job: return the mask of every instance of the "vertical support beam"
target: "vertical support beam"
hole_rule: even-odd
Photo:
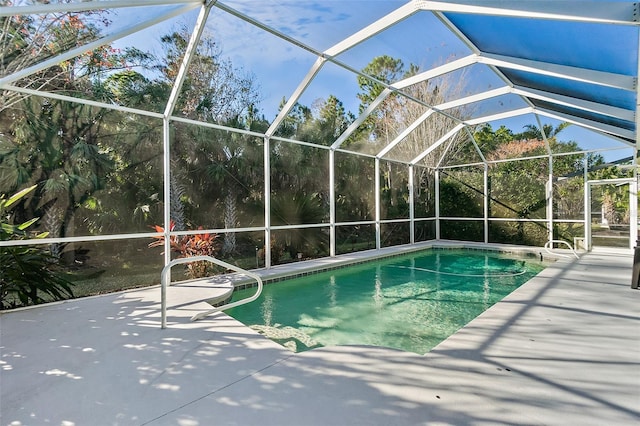
[[[184,81],[186,77],[189,65],[193,57],[204,28],[211,6],[212,5],[204,5],[201,8],[179,69],[166,105],[163,115],[163,175],[164,183],[163,187],[164,207],[164,266],[168,265],[171,260],[170,234],[171,228],[170,206],[171,198],[171,175],[170,126],[170,118],[173,112]],[[167,273],[170,284],[170,269]]]
[[[484,243],[487,244],[489,243],[489,182],[488,169],[488,165],[485,161],[484,165],[483,180],[483,199],[484,203],[483,207],[484,213]]]
[[[545,186],[547,229],[548,237],[548,241],[554,240],[553,231],[553,162],[552,151],[546,134],[544,130],[544,126],[542,123],[538,114],[536,114],[535,117],[541,134],[543,138],[546,150],[549,156],[548,161],[548,180]]]
[[[381,215],[380,185],[380,159],[375,157],[375,165],[374,169],[375,177],[375,194],[374,192],[375,200],[375,219],[376,241],[376,249],[380,250],[381,246],[381,223],[380,225]]]
[[[329,153],[329,191],[330,225],[330,257],[336,257],[336,214],[335,210],[336,206],[335,201],[336,201],[335,186],[335,150],[330,148]]]
[[[640,137],[638,132],[640,128],[640,87],[636,83],[636,97],[635,120],[635,146],[633,158],[633,183],[629,185],[630,195],[629,199],[630,205],[630,246],[634,252],[631,288],[636,290],[640,284],[640,239],[638,235],[638,169],[640,158]],[[640,56],[637,65],[637,75],[640,75]],[[637,42],[640,43],[640,35],[639,33]]]
[[[435,174],[435,187],[434,185],[435,193],[435,209],[436,231],[436,240],[441,240],[440,227],[440,171],[436,169]]]
[[[550,241],[554,239],[553,234],[553,216],[554,212],[553,207],[554,194],[553,187],[553,157],[549,154],[548,163],[548,168],[549,166],[548,175],[547,189],[546,200],[546,210],[548,233],[548,240]]]
[[[637,245],[638,233],[638,183],[637,166],[634,170],[633,181],[629,185],[629,206],[630,210],[629,214],[630,218],[630,229],[629,248],[632,249]]]
[[[584,219],[584,227],[585,233],[584,238],[586,251],[591,251],[592,247],[591,234],[591,186],[588,182],[588,154],[584,154],[583,161],[583,170],[584,192],[584,209],[585,214]]]
[[[265,136],[264,139],[264,215],[265,237],[264,255],[265,259],[265,268],[271,268],[271,225],[270,214],[271,206],[270,208],[271,183],[270,179],[271,175],[270,170],[270,138]]]
[[[415,244],[415,215],[414,192],[414,166],[409,164],[408,169],[409,176],[408,177],[409,203],[409,208],[410,230],[410,244]]]
[[[630,185],[630,221],[630,245],[634,253],[632,272],[631,289],[638,289],[640,282],[640,240],[638,236],[638,157],[639,152],[635,150],[634,154],[637,156],[633,159],[634,167],[633,181]],[[635,144],[638,146],[638,139]]]
[[[630,231],[630,241],[635,242],[635,244],[631,244],[631,248],[635,247],[640,257],[640,239],[638,235],[638,180],[639,176],[638,169],[640,165],[640,96],[640,86],[636,83],[635,87],[636,91],[635,127],[636,130],[635,135],[636,136],[633,163],[634,166],[633,171],[634,184],[630,186],[630,192],[631,190],[635,198],[635,202],[632,201],[633,196],[630,196],[630,218],[631,222]],[[640,55],[638,58],[637,69],[638,75],[640,75]],[[638,288],[638,280],[636,277],[635,288]],[[639,33],[637,42],[640,46],[640,35]],[[633,187],[635,187],[635,191],[631,189]]]
[[[170,204],[171,192],[170,177],[171,173],[170,138],[170,122],[169,118],[165,116],[163,119],[163,203],[164,207],[163,212],[164,234],[164,266],[168,265],[171,260],[171,253],[172,251],[170,243],[170,225],[171,219],[170,214],[171,208]],[[169,270],[168,282],[171,283],[170,272]]]

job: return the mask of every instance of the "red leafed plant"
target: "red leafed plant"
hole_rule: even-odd
[[[218,235],[205,232],[191,235],[174,235],[170,236],[170,246],[172,251],[179,253],[179,257],[185,257],[200,256],[204,255],[213,257],[216,253],[218,249],[217,244],[217,239]],[[205,277],[209,275],[212,264],[206,261],[195,261],[187,264],[187,275],[192,279]],[[148,245],[151,248],[160,246],[164,246],[165,236],[152,237],[156,240]],[[156,232],[163,233],[165,229],[158,225],[151,226]],[[175,223],[170,220],[170,231],[174,231]],[[198,230],[203,229],[200,226]]]

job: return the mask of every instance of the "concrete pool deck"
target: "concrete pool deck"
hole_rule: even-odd
[[[189,322],[191,315],[211,307],[204,302],[188,302],[185,290],[169,291],[169,328],[161,331],[158,287],[69,301],[3,313],[0,318],[0,425],[302,425],[507,425],[634,425],[640,423],[640,290],[630,290],[632,255],[629,251],[598,250],[574,259],[559,260],[424,356],[375,347],[330,347],[294,354],[220,312],[197,322]]]

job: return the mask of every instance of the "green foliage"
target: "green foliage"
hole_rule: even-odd
[[[387,247],[397,245],[410,244],[410,227],[408,223],[383,223],[380,227],[380,238],[382,247]]]
[[[487,153],[494,151],[501,145],[509,142],[514,139],[514,133],[503,125],[499,129],[494,131],[492,127],[489,123],[485,123],[480,129],[475,132],[474,137],[481,151]]]
[[[364,157],[355,156],[337,152],[335,156],[336,210],[336,218],[337,222],[343,222],[369,220],[373,220],[375,208],[374,179],[374,161],[368,158]]]
[[[384,84],[391,84],[408,75],[404,68],[404,63],[399,59],[385,55],[374,58],[362,71],[374,79],[361,76],[357,76],[360,91],[357,95],[360,101],[359,112],[363,113],[378,97],[384,89]],[[382,102],[364,121],[358,131],[364,135],[354,135],[355,140],[365,138],[368,142],[385,141],[393,126],[401,109],[401,99],[395,94],[389,94]]]
[[[446,217],[483,217],[483,206],[481,198],[483,195],[483,178],[481,173],[470,171],[452,169],[441,173],[440,190],[440,215]]]
[[[510,244],[536,246],[543,246],[548,239],[548,231],[545,223],[531,222],[491,222],[489,228],[489,242],[493,243]],[[568,241],[572,241],[570,238]]]
[[[380,182],[381,215],[383,219],[397,219],[409,217],[409,200],[407,167],[394,163],[382,161],[380,164]]]
[[[547,157],[539,159],[493,162],[489,166],[489,201],[490,217],[522,219],[546,219],[546,193],[545,189],[549,176],[549,162]],[[552,153],[564,153],[577,152],[581,150],[576,141],[558,141],[558,134],[567,127],[569,123],[562,123],[554,127],[544,123],[541,127],[528,124],[521,133],[516,133],[503,126],[495,130],[488,124],[483,125],[474,134],[475,140],[485,156],[490,160],[499,160],[538,156],[545,156],[548,152],[541,140],[545,138]],[[554,214],[555,218],[578,220],[582,219],[584,206],[583,195],[585,158],[584,154],[555,155],[552,160],[553,170]],[[489,237],[491,242],[518,244],[541,245],[549,238],[545,223],[501,222],[491,222]],[[445,217],[449,213],[455,216],[455,211],[465,211],[466,201],[460,195],[460,189],[455,192],[445,184],[441,191],[441,211]],[[600,168],[603,161],[600,155],[587,154],[585,163],[589,169],[598,171],[588,173],[590,179],[617,176],[614,170]],[[557,235],[570,241],[574,234],[570,226],[560,235],[559,227],[555,231]],[[459,181],[469,183],[467,178]],[[450,206],[452,212],[446,212]]]
[[[444,239],[481,242],[484,241],[484,223],[480,220],[470,221],[441,220],[441,238]]]
[[[347,113],[342,102],[331,94],[326,100],[317,98],[312,107],[309,107],[296,103],[286,116],[277,130],[276,135],[288,138],[305,141],[327,146],[332,144],[347,128],[355,119],[355,116],[351,113]],[[281,110],[286,102],[284,97],[279,105]]]
[[[398,80],[405,75],[403,60],[393,58],[389,56],[385,55],[374,58],[362,71],[366,74],[376,79],[377,81],[361,76],[357,76],[358,84],[361,90],[358,96],[361,102],[360,112],[362,113],[370,103],[374,101],[380,94],[384,90],[384,86],[380,82],[390,84]]]
[[[420,218],[431,217],[435,216],[435,172],[431,169],[419,167],[414,167],[414,199],[415,217]]]
[[[489,170],[489,192],[491,213],[491,217],[528,218],[540,219],[545,217],[546,198],[545,193],[545,185],[548,179],[548,161],[544,159],[534,159],[497,163],[492,165]]]
[[[555,127],[550,124],[543,124],[542,129],[538,126],[529,124],[524,126],[525,131],[519,134],[514,138],[518,139],[523,140],[531,139],[544,140],[543,133],[549,139],[555,138],[558,134],[566,128],[572,124],[567,122],[563,122]]]
[[[122,222],[134,212],[152,214],[147,197],[158,192],[141,182],[141,176],[149,178],[149,170],[138,173],[140,164],[145,165],[145,155],[152,158],[156,154],[146,146],[142,158],[135,154],[137,145],[144,145],[149,139],[158,141],[158,135],[149,134],[148,118],[138,117],[134,120],[125,113],[75,103],[36,97],[20,97],[8,102],[0,102],[0,121],[2,138],[0,150],[0,192],[10,193],[26,185],[38,184],[33,203],[19,205],[14,213],[18,218],[43,217],[37,226],[49,231],[53,237],[63,237],[81,232],[106,233],[128,230]],[[151,55],[133,48],[117,49],[105,45],[24,78],[21,85],[105,102],[152,109],[163,96],[157,92],[168,93],[170,86],[159,87],[131,69],[138,67],[150,69],[153,59]],[[27,62],[41,60],[99,37],[102,30],[110,25],[103,10],[89,13],[70,13],[51,14],[35,19],[16,17],[7,18],[5,28],[15,28],[24,43],[3,43],[4,39],[0,34],[0,45],[15,48],[2,71],[23,67]],[[0,91],[3,96],[10,92]]]
[[[43,249],[31,246],[0,246],[0,308],[4,309],[35,304],[72,297],[71,283],[64,278],[62,274],[57,271],[56,259]],[[28,228],[37,221],[37,217],[17,225],[11,223],[10,208],[35,189],[36,185],[21,191],[10,197],[0,196],[0,240],[5,241],[26,238]],[[46,233],[34,234],[34,238],[46,238]]]
[[[105,129],[101,123],[110,112],[85,105],[33,97],[22,101],[20,112],[16,114],[11,130],[12,137],[3,144],[6,148],[0,154],[0,167],[3,171],[0,183],[0,192],[10,193],[26,185],[38,184],[35,194],[37,201],[28,205],[20,205],[16,214],[20,217],[44,217],[41,225],[55,237],[62,237],[77,210],[97,192],[105,188],[108,176],[114,169],[115,164],[104,144],[103,134]]]
[[[8,240],[20,237],[24,237],[26,234],[26,229],[38,220],[38,218],[34,218],[21,224],[16,225],[9,222],[10,217],[9,212],[9,208],[36,188],[35,184],[34,186],[24,189],[6,199],[4,195],[0,195],[0,219],[3,219],[0,223],[0,240]],[[44,233],[42,237],[47,236]]]
[[[314,224],[322,223],[326,217],[326,209],[320,196],[316,193],[308,194],[302,191],[298,191],[292,194],[283,194],[274,196],[271,201],[272,212],[271,217],[271,223],[275,226],[281,225]],[[302,253],[306,257],[314,256],[317,251],[326,252],[327,235],[314,228],[306,228],[304,229],[290,229],[274,231],[277,235],[274,246],[280,246],[289,253],[292,259],[296,258],[298,253]]]
[[[584,233],[585,231],[583,223],[555,223],[553,231],[553,238],[567,241],[573,243],[575,237],[584,237]]]
[[[354,225],[350,226],[340,226],[336,227],[336,253],[339,254],[364,250],[375,248],[376,241],[375,228],[373,225]]]

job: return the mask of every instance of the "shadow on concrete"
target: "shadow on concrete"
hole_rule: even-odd
[[[640,385],[639,293],[624,286],[631,269],[631,256],[591,254],[576,262],[554,264],[424,356],[383,348],[357,346],[330,347],[294,354],[222,313],[191,323],[190,316],[210,306],[203,303],[174,303],[168,311],[169,328],[161,331],[158,289],[147,289],[72,301],[0,314],[1,385],[0,423],[4,425],[289,425],[544,424],[638,424]]]

